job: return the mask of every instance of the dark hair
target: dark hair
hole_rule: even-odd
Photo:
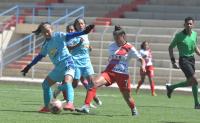
[[[75,27],[74,26],[73,24],[69,24],[66,26],[66,30],[67,30],[71,27]]]
[[[80,17],[78,18],[74,21],[74,24],[73,24],[76,31],[80,31],[76,28],[76,24],[81,20],[83,20],[85,24],[86,24],[86,23],[85,19],[84,19]]]
[[[115,28],[113,32],[113,35],[119,35],[126,34],[124,30],[119,26],[121,25],[115,25]]]
[[[35,30],[31,32],[35,34],[35,35],[39,35],[41,33],[42,29],[42,27],[46,24],[52,25],[48,22],[43,22],[38,26],[39,27]]]
[[[145,49],[144,48],[145,43],[148,43],[148,41],[143,41],[141,45],[141,49]]]
[[[186,17],[184,21],[185,21],[186,24],[189,20],[195,21],[194,20],[194,18],[190,17]]]

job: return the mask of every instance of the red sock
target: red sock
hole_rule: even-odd
[[[87,94],[85,100],[85,105],[89,105],[93,99],[96,94],[96,88],[90,88],[87,92]]]
[[[152,95],[155,91],[155,86],[154,88],[155,85],[153,79],[150,85],[151,89],[151,90]]]
[[[134,99],[131,99],[129,102],[129,106],[132,110],[135,106],[135,104]]]

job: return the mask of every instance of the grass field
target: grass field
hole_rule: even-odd
[[[5,84],[0,83],[0,123],[65,123],[127,123],[200,123],[200,110],[194,110],[193,105],[193,99],[190,93],[185,93],[183,94],[175,92],[171,99],[168,99],[165,94],[165,92],[157,92],[158,96],[153,98],[148,91],[143,91],[137,96],[133,91],[133,96],[134,96],[139,113],[139,116],[133,118],[130,111],[128,107],[122,98],[120,92],[116,89],[106,88],[102,88],[98,90],[98,94],[102,101],[103,101],[103,105],[95,109],[91,109],[89,114],[83,114],[75,112],[62,111],[61,114],[55,115],[50,113],[44,114],[36,112],[43,105],[42,96],[42,91],[40,85],[24,84]],[[85,90],[80,87],[75,90],[75,106],[80,107],[83,103],[85,95]],[[61,96],[58,97],[61,99]]]

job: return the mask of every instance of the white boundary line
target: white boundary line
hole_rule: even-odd
[[[16,77],[0,77],[0,81],[13,82],[17,82],[15,83],[19,82],[32,83],[42,83],[44,79],[38,79],[24,78],[20,77],[22,78]],[[191,88],[187,87],[185,88],[178,88],[175,90],[180,91],[191,92],[192,90]],[[166,90],[166,87],[161,85],[157,86],[159,85],[155,86],[155,89],[158,90]],[[141,89],[150,89],[150,86],[146,84],[145,84],[141,86]],[[117,88],[117,84],[114,84],[110,86],[108,87],[112,87]],[[135,88],[138,86],[136,85],[131,85],[131,88]],[[80,83],[79,83],[80,85],[82,84]],[[200,93],[200,90],[199,91]]]

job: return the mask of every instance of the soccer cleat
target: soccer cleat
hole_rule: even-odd
[[[102,102],[97,96],[92,100],[94,100],[96,104],[100,106],[101,104],[102,106]]]
[[[67,110],[71,111],[75,111],[75,108],[72,102],[69,102],[62,108],[67,111]]]
[[[62,104],[63,104],[67,102],[65,99],[63,99],[61,100]]]
[[[89,113],[89,106],[85,105],[84,105],[80,108],[74,109],[78,112],[85,113]]]
[[[200,109],[200,104],[198,104],[194,106],[194,109]]]
[[[132,116],[136,116],[139,115],[136,107],[135,107],[130,111],[132,112]]]
[[[58,87],[54,90],[53,94],[53,98],[56,98],[60,93],[61,92],[58,88]]]
[[[153,91],[152,96],[156,96],[158,95],[154,92]]]
[[[41,113],[47,113],[51,111],[46,107],[41,108],[38,112]]]
[[[94,104],[90,103],[90,108],[97,108]]]
[[[168,98],[171,98],[171,95],[173,91],[174,90],[170,89],[169,85],[166,85],[167,94]]]

